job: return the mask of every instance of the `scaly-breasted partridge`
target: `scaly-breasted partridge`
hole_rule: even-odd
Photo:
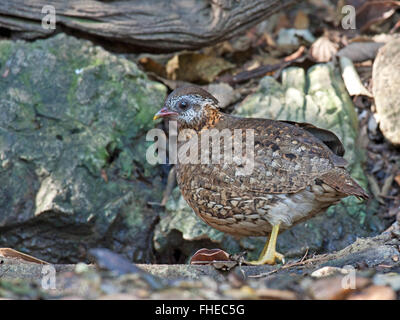
[[[266,119],[244,118],[219,112],[217,99],[200,87],[186,86],[175,90],[168,96],[162,109],[153,118],[165,117],[176,120],[180,139],[187,139],[178,142],[177,181],[184,198],[197,215],[213,228],[235,236],[270,236],[270,240],[265,246],[258,260],[249,263],[256,264],[274,264],[276,259],[283,261],[283,256],[275,250],[278,233],[323,212],[330,206],[339,202],[341,198],[352,195],[366,200],[369,196],[351,177],[345,169],[346,162],[342,157],[345,151],[339,139],[330,131],[318,128],[310,124]],[[212,161],[213,144],[225,142],[225,134],[235,142],[228,146],[241,146],[239,158],[225,156],[224,143],[215,148],[224,155],[223,161]],[[252,142],[252,149],[244,148],[247,137]],[[212,141],[209,145],[201,143],[203,139]],[[252,169],[246,174],[245,165]],[[182,161],[182,155],[186,155],[186,160]],[[200,157],[205,150],[206,157]],[[211,139],[219,134],[217,140]],[[231,154],[238,155],[234,150]]]

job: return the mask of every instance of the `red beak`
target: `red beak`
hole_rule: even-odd
[[[165,107],[164,107],[160,110],[154,115],[153,120],[160,119],[158,118],[170,116],[173,115],[178,115],[178,113],[174,112],[173,112],[169,110]]]

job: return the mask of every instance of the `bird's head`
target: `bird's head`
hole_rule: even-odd
[[[209,122],[210,118],[214,116],[218,111],[218,100],[204,89],[196,86],[185,86],[175,89],[166,99],[163,108],[155,114],[153,120],[163,117],[167,117],[178,122],[179,126],[186,128],[199,129],[204,125]]]

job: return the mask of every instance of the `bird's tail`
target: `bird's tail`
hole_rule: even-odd
[[[369,195],[364,190],[350,175],[345,169],[338,167],[331,171],[322,175],[320,178],[323,182],[335,189],[337,191],[349,195],[353,195],[360,199],[364,199],[365,200],[369,198]]]

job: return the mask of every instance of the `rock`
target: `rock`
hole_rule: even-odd
[[[373,65],[372,79],[373,83],[373,93],[375,101],[377,115],[380,128],[385,138],[393,144],[399,146],[400,144],[400,128],[399,124],[400,120],[400,106],[398,102],[400,98],[400,79],[398,75],[400,74],[400,39],[393,39],[386,44],[379,50]]]
[[[374,276],[373,280],[374,284],[379,285],[387,285],[391,286],[393,290],[398,291],[400,291],[400,274],[398,273],[393,272],[389,273],[383,274],[378,274]]]
[[[243,101],[235,111],[240,116],[288,120],[300,122],[307,122],[332,131],[340,138],[344,145],[346,152],[344,157],[349,163],[348,168],[355,179],[366,189],[367,183],[362,167],[364,156],[357,144],[358,124],[356,111],[343,83],[339,70],[329,64],[318,64],[309,69],[307,75],[302,68],[292,67],[285,69],[282,73],[282,83],[277,82],[273,77],[267,76],[262,79],[258,90]],[[372,211],[353,197],[348,197],[339,204],[331,208],[324,214],[318,216],[279,235],[278,250],[288,256],[300,256],[307,247],[312,251],[327,252],[338,250],[355,241],[357,236],[362,237],[374,234],[383,229],[378,222],[374,220]],[[257,250],[261,250],[264,242],[260,239],[256,246]]]
[[[361,239],[338,252],[314,256],[300,263],[288,264],[283,267],[267,265],[255,266],[238,265],[228,271],[222,271],[210,265],[170,264],[134,264],[110,252],[96,250],[93,257],[97,256],[97,266],[107,268],[103,271],[92,264],[88,265],[81,263],[74,265],[42,265],[35,262],[11,258],[0,258],[0,296],[15,299],[58,299],[83,298],[87,299],[114,298],[119,298],[119,294],[129,294],[131,299],[170,299],[174,297],[178,299],[188,298],[195,299],[311,299],[339,299],[360,298],[359,293],[366,298],[374,297],[381,298],[386,297],[391,298],[397,288],[399,265],[391,259],[394,253],[398,254],[400,241],[394,238],[390,232],[385,232],[373,238]],[[51,281],[49,271],[55,267],[56,275],[55,290],[46,287]],[[311,274],[320,272],[325,269],[323,278],[317,279]],[[329,270],[333,271],[342,270],[346,273],[336,273],[326,276]],[[326,268],[327,264],[338,268]],[[389,269],[396,272],[386,273]]]
[[[86,251],[93,246],[107,247],[135,261],[148,262],[152,259],[151,239],[158,216],[146,203],[162,198],[161,169],[149,166],[144,157],[147,144],[145,137],[146,131],[153,127],[152,117],[162,104],[167,90],[163,85],[148,80],[134,63],[110,53],[85,41],[60,34],[47,40],[31,42],[0,40],[0,71],[3,76],[0,85],[0,222],[0,245],[15,248],[52,263],[75,262],[86,259]]]
[[[308,29],[287,29],[283,28],[279,30],[278,41],[277,39],[277,44],[281,46],[289,45],[298,46],[300,43],[299,38],[304,40],[312,44],[315,40],[315,38],[312,34]]]
[[[225,83],[214,83],[208,85],[204,87],[204,89],[211,93],[219,102],[219,108],[224,109],[228,106],[236,101],[240,96],[231,86]]]

